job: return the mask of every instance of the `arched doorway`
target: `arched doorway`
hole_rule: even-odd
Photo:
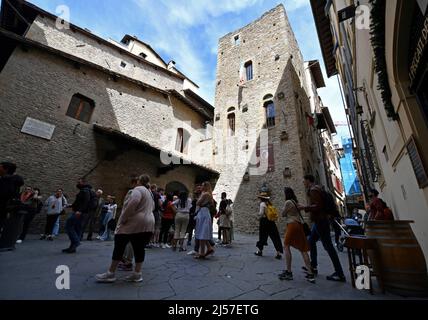
[[[178,195],[181,191],[189,192],[188,188],[183,184],[180,182],[176,181],[172,181],[167,184],[165,190],[166,194],[171,193],[175,195]]]

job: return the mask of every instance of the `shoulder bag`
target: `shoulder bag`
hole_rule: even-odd
[[[305,222],[303,217],[300,212],[300,211],[297,206],[295,202],[293,201],[292,201],[302,221],[303,228],[305,236],[309,236],[311,233],[311,231],[309,225]]]

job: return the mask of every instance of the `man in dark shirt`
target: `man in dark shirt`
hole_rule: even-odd
[[[330,230],[330,226],[326,209],[322,187],[315,185],[315,178],[311,175],[306,175],[303,182],[307,190],[310,203],[308,206],[299,205],[299,209],[309,212],[313,224],[310,237],[309,236],[312,269],[315,274],[317,274],[317,248],[316,244],[318,240],[321,240],[324,248],[329,255],[336,271],[331,276],[327,276],[327,280],[344,282],[346,281],[340,261],[331,239]]]
[[[91,191],[91,186],[86,183],[85,179],[81,178],[78,182],[76,186],[79,190],[75,200],[72,206],[73,213],[69,217],[66,222],[65,228],[71,242],[69,248],[62,250],[65,253],[75,253],[77,248],[80,244],[82,223],[83,215],[88,214],[89,209],[90,205]]]
[[[8,214],[7,209],[7,205],[11,200],[15,199],[19,199],[20,192],[20,188],[24,185],[24,181],[22,177],[15,174],[17,167],[14,163],[8,162],[1,162],[0,165],[0,233],[3,228]]]

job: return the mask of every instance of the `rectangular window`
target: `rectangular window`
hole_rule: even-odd
[[[409,157],[411,161],[414,172],[420,188],[424,188],[428,186],[428,176],[426,171],[415,140],[413,136],[411,136],[411,137],[407,143],[406,146]]]
[[[235,113],[230,113],[228,116],[228,136],[234,136],[235,134]]]
[[[177,152],[183,153],[184,149],[184,132],[183,128],[178,128],[177,131],[176,148],[175,148]]]
[[[382,151],[384,154],[386,162],[390,161],[389,160],[389,156],[385,145]]]
[[[239,45],[240,43],[240,39],[239,35],[236,35],[234,38],[234,43],[235,45]]]
[[[275,106],[273,102],[271,101],[270,101],[265,104],[266,112],[266,124],[267,128],[271,128],[275,126],[275,115],[276,117],[275,110]]]
[[[178,128],[177,131],[176,145],[175,147],[176,151],[181,152],[179,153],[187,154],[188,150],[188,144],[190,139],[190,135],[188,131],[187,131],[182,128]]]
[[[67,111],[66,115],[80,121],[84,122],[89,123],[95,106],[94,102],[90,99],[79,94],[75,94],[72,98]]]
[[[253,79],[253,66],[251,61],[250,61],[245,64],[246,76],[246,80],[249,81]]]

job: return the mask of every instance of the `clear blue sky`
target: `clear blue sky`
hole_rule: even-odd
[[[217,44],[220,37],[251,22],[281,2],[274,0],[89,0],[31,0],[29,1],[52,13],[61,14],[55,11],[59,5],[67,5],[70,9],[70,21],[78,26],[89,29],[94,33],[106,38],[121,40],[124,34],[136,35],[140,39],[150,44],[166,61],[174,60],[180,70],[200,86],[200,94],[210,102],[214,102]],[[320,59],[326,81],[327,87],[318,91],[325,105],[330,107],[334,121],[346,121],[336,77],[327,79],[320,49],[309,0],[286,0],[282,2],[285,7],[305,60]]]

